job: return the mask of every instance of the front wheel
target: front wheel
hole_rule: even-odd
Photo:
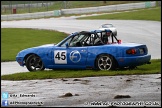
[[[29,71],[36,71],[40,70],[40,71],[45,69],[45,68],[41,59],[41,58],[35,55],[31,55],[27,58],[26,62],[26,66]]]
[[[96,65],[97,69],[102,70],[108,70],[116,68],[115,67],[115,62],[112,56],[105,54],[103,54],[99,56],[96,61]]]

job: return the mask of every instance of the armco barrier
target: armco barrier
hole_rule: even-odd
[[[30,13],[24,14],[17,14],[5,15],[1,15],[1,21],[6,20],[10,20],[25,19],[38,18],[47,17],[58,16],[70,14],[82,14],[89,13],[106,12],[118,11],[125,10],[135,9],[144,8],[152,7],[156,6],[156,1],[151,2],[147,1],[149,2],[134,3],[124,4],[115,5],[105,6],[96,7],[80,8],[67,9],[57,10],[45,12]]]
[[[19,14],[5,15],[1,15],[1,20],[11,20],[24,19],[38,18],[49,17],[54,16],[54,12],[53,11],[50,11],[46,12],[41,12],[33,13]]]
[[[26,8],[30,6],[31,8],[34,7],[42,7],[42,5],[43,5],[47,6],[45,5],[49,6],[54,4],[54,0],[53,2],[49,2],[39,3],[30,3],[32,4],[27,3],[21,4],[12,4],[12,8]],[[11,5],[1,5],[1,9],[4,8],[8,9],[11,8]],[[24,0],[24,2],[25,2],[25,1]]]
[[[54,16],[61,16],[61,10],[54,10]]]

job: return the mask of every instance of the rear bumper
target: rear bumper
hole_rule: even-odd
[[[117,60],[120,68],[121,67],[134,66],[139,66],[145,64],[150,64],[151,55],[143,55],[145,56],[141,56],[127,57],[121,57],[117,58]]]

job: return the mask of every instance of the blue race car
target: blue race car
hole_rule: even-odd
[[[21,65],[19,66],[26,66],[29,71],[31,71],[44,70],[45,68],[50,69],[90,69],[107,70],[121,68],[134,68],[137,66],[150,63],[151,55],[148,54],[148,50],[146,45],[142,44],[134,43],[121,43],[121,40],[117,39],[117,37],[113,35],[112,36],[112,31],[108,29],[104,30],[100,30],[86,31],[77,32],[73,33],[57,44],[56,45],[52,44],[49,44],[31,48],[26,49],[19,52],[16,57],[16,61]]]

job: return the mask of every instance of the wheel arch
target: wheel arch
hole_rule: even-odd
[[[108,53],[100,53],[102,54],[98,54],[95,59],[94,64],[95,68],[97,68],[96,63],[97,59],[100,55],[104,55],[105,54],[111,56],[115,62],[116,67],[120,66],[119,65],[117,61],[113,55]]]
[[[41,57],[34,53],[30,53],[26,55],[25,54],[24,61],[25,65],[26,63],[27,58],[31,55],[35,55],[39,57]]]
[[[45,69],[43,61],[42,62],[41,57],[34,53],[31,53],[27,54],[24,58],[24,63],[29,71],[37,71],[36,67],[37,68],[39,69],[37,70],[44,70]],[[31,62],[32,60],[32,65],[30,64]],[[34,66],[34,70],[33,68]],[[33,58],[34,58],[34,59],[33,60]],[[39,59],[39,60],[38,61],[38,59]]]

